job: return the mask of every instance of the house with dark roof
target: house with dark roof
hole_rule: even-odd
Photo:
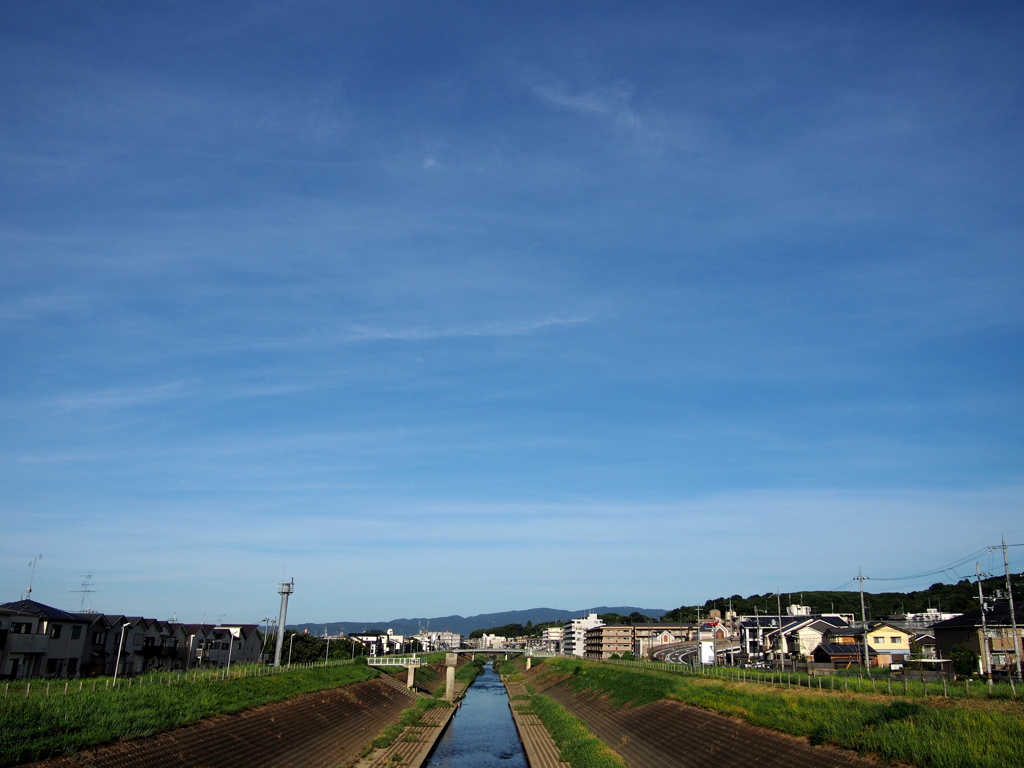
[[[983,673],[988,662],[994,670],[1016,674],[1017,658],[1024,644],[1024,606],[1016,605],[1014,615],[1010,615],[1009,600],[997,600],[986,606],[983,621],[981,608],[932,625],[931,632],[935,638],[938,656],[942,659],[949,659],[954,646],[964,646],[979,656],[979,672]]]
[[[35,677],[113,675],[115,671],[126,676],[148,672],[220,667],[238,663],[259,663],[264,639],[258,625],[242,624],[220,627],[205,624],[191,625],[136,616],[90,613],[70,613],[30,600],[0,605],[0,675],[9,679]]]
[[[22,600],[1,605],[4,613],[0,615],[0,623],[5,631],[3,647],[0,651],[0,674],[9,679],[32,677],[74,676],[78,674],[87,632],[90,622],[74,615],[33,600]]]

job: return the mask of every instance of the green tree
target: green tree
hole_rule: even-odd
[[[951,650],[950,655],[955,673],[961,676],[972,676],[978,669],[979,655],[972,650],[962,645],[955,645]]]

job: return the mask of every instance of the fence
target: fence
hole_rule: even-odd
[[[5,682],[3,689],[3,698],[44,696],[57,695],[66,696],[86,691],[129,689],[142,686],[175,686],[201,682],[224,681],[255,677],[267,677],[299,669],[343,666],[355,663],[353,659],[334,659],[327,661],[283,665],[279,667],[256,665],[235,665],[230,668],[185,671],[153,672],[131,677],[121,677],[115,681],[112,677],[70,679],[42,678]]]
[[[694,668],[684,665],[650,661],[604,660],[602,663],[663,671],[684,675],[766,685],[786,689],[800,689],[922,698],[930,697],[1012,699],[1017,699],[1016,683],[1011,677],[1008,681],[987,684],[983,681],[946,681],[911,680],[906,676],[898,678],[886,674],[864,677],[839,674],[827,676],[715,666]]]

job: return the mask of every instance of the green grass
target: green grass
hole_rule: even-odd
[[[827,744],[878,756],[889,762],[901,762],[929,768],[1004,768],[1011,765],[1024,765],[1024,708],[1012,703],[945,700],[940,698],[915,700],[877,695],[784,690],[705,677],[684,676],[656,671],[557,660],[551,663],[552,669],[569,676],[567,684],[575,690],[591,689],[606,692],[617,705],[639,705],[666,697],[742,719],[750,724],[808,738],[813,744]]]
[[[381,749],[390,746],[405,730],[409,726],[419,724],[423,714],[428,710],[440,706],[450,706],[445,703],[431,698],[419,698],[414,706],[407,709],[402,712],[398,721],[387,726],[370,744],[370,748],[363,751],[367,754],[374,749]]]
[[[560,751],[560,759],[568,762],[575,768],[625,768],[626,764],[623,759],[590,732],[584,724],[551,699],[542,695],[536,695],[530,698],[530,706],[550,733]]]
[[[456,680],[470,684],[482,671],[485,665],[484,661],[474,658],[473,661],[457,669],[455,676]]]
[[[170,685],[148,683],[111,689],[99,687],[94,691],[87,687],[71,695],[13,697],[0,701],[0,766],[10,766],[25,762],[74,753],[84,748],[117,740],[142,737],[190,724],[215,715],[233,713],[268,703],[283,701],[303,694],[349,684],[376,677],[379,673],[365,666],[347,665],[299,669],[269,676],[253,676],[227,680],[213,679]]]

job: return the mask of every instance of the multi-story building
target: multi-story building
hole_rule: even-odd
[[[476,639],[476,648],[484,650],[488,649],[501,648],[505,647],[508,641],[506,637],[492,634],[483,634],[480,638]]]
[[[547,627],[542,630],[541,643],[544,650],[557,653],[561,650],[563,631],[561,627]]]
[[[630,625],[600,625],[586,630],[585,635],[585,650],[584,654],[587,658],[606,659],[626,653],[632,653],[634,646],[634,628]]]
[[[596,613],[590,613],[586,617],[573,619],[563,624],[562,653],[566,655],[574,655],[582,657],[585,655],[586,630],[605,624]]]
[[[417,642],[420,649],[424,652],[456,650],[462,645],[462,637],[460,633],[446,632],[420,632],[409,639]]]

